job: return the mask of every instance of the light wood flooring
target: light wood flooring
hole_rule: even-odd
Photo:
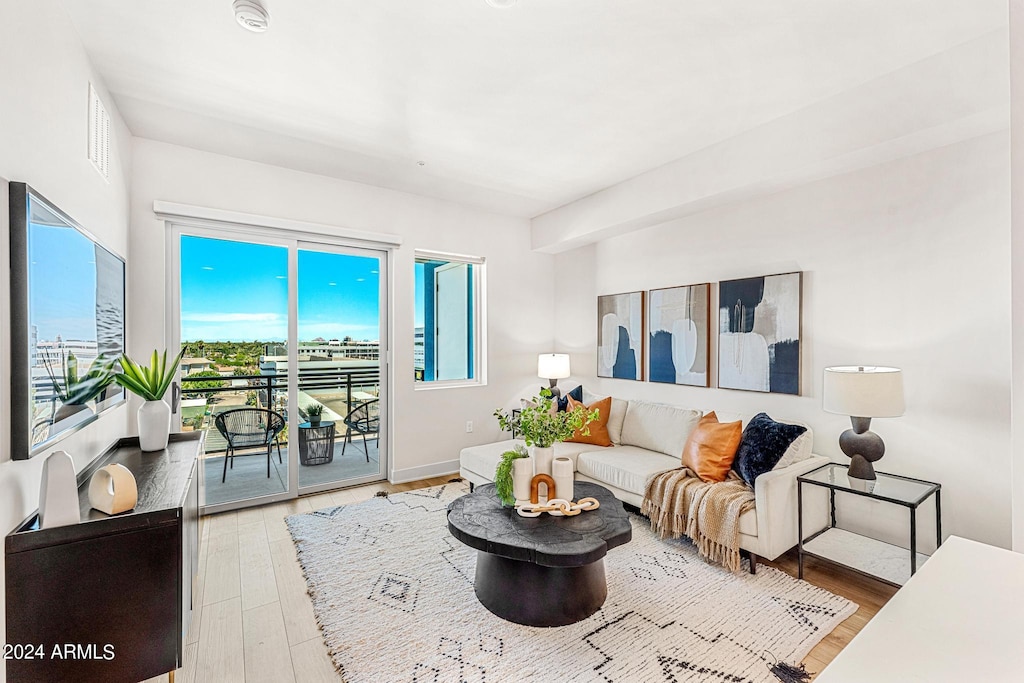
[[[367,500],[379,491],[398,492],[442,484],[457,474],[398,485],[385,482],[304,497],[300,499],[203,518],[198,587],[183,669],[176,672],[176,683],[287,682],[310,683],[339,681],[313,616],[312,605],[284,518],[292,514]],[[810,558],[805,563],[805,580],[860,604],[860,609],[815,647],[804,661],[809,672],[819,673],[894,593],[895,589],[872,579]],[[770,564],[795,576],[797,559],[795,549]],[[165,674],[145,683],[164,683],[169,679]]]

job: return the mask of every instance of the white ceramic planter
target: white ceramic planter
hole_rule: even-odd
[[[141,451],[157,451],[165,449],[168,443],[171,411],[169,406],[162,400],[146,401],[140,408],[137,415],[138,419],[140,445]]]
[[[517,502],[529,501],[531,482],[533,475],[533,459],[528,457],[514,460],[512,472],[513,482],[513,496]]]
[[[571,502],[574,500],[574,478],[572,461],[568,458],[564,457],[554,459],[552,466],[553,473],[552,475],[555,482],[555,497]]]
[[[542,448],[537,446],[533,446],[531,455],[534,465],[534,475],[539,474],[546,474],[550,476],[552,473],[552,464],[554,451],[553,447]]]

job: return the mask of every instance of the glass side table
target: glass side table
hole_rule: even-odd
[[[928,498],[934,496],[936,529],[936,547],[942,543],[941,524],[941,484],[879,472],[875,481],[860,480],[848,477],[848,466],[831,463],[798,477],[798,577],[802,579],[805,555],[835,563],[898,587],[906,583],[928,556],[917,553],[917,509]],[[910,534],[910,550],[837,527],[835,500],[837,492],[865,497],[909,508]],[[803,497],[805,485],[827,488],[829,492],[830,514],[830,525],[805,539],[803,519],[804,510]]]

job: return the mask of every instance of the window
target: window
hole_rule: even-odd
[[[432,382],[464,385],[482,383],[481,323],[481,290],[483,259],[416,251],[415,265],[415,320],[414,353],[415,381],[425,383]]]

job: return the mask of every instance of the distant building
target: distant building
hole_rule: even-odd
[[[185,357],[181,359],[180,367],[182,375],[188,375],[197,372],[212,370],[212,361],[201,357]]]

